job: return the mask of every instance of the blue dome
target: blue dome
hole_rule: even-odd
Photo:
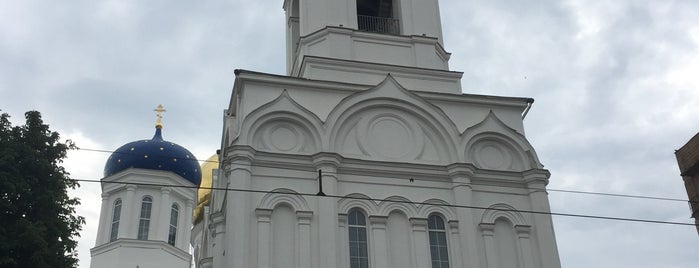
[[[142,140],[136,141],[123,145],[111,154],[105,166],[104,172],[104,176],[107,177],[130,168],[136,168],[154,170],[170,171],[199,186],[201,179],[201,173],[199,163],[192,153],[183,147],[171,142],[162,139],[162,129],[157,127],[154,137],[150,140]]]

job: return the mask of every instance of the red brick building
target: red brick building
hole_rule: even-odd
[[[695,222],[699,225],[699,133],[697,133],[690,141],[675,152],[678,163],[689,199],[689,203],[692,213],[691,217],[695,218]],[[697,230],[699,233],[699,226],[697,226]]]

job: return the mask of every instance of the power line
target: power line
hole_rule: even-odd
[[[317,194],[305,193],[300,193],[280,192],[261,190],[243,189],[231,188],[209,187],[203,187],[180,185],[173,185],[146,183],[124,182],[107,181],[80,179],[72,179],[80,182],[121,184],[126,185],[149,186],[200,189],[205,189],[225,191],[270,194],[286,194],[302,196],[316,196],[320,198],[350,199],[380,202],[388,202],[418,205],[425,205],[447,207],[486,210],[492,210],[514,212],[556,216],[585,218],[592,219],[609,220],[633,222],[661,224],[684,226],[698,226],[697,224],[678,222],[631,218],[592,215],[568,213],[551,212],[526,210],[495,208],[476,206],[436,203],[381,199],[365,197],[342,196],[336,195],[330,195],[318,196]]]
[[[573,190],[550,188],[545,188],[546,191],[566,193],[580,194],[593,195],[639,199],[656,200],[664,201],[683,202],[693,202],[688,200],[675,198],[652,196],[611,193],[588,191]],[[113,153],[124,154],[128,155],[137,153],[125,152],[118,152],[106,150],[83,148],[78,148],[78,150],[90,151],[90,152]],[[534,189],[523,186],[516,186],[498,185],[498,187],[511,188],[517,189],[532,190],[540,190],[538,189]],[[197,160],[198,162],[205,163],[219,163],[218,161],[202,160]],[[285,169],[290,169],[300,171],[310,171],[305,169],[296,169],[289,167],[285,167]],[[193,159],[187,158],[189,159],[174,157],[183,160],[187,160],[191,161]],[[415,180],[420,180],[419,178]]]

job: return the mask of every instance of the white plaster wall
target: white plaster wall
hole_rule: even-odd
[[[526,100],[520,99],[408,91],[390,77],[376,87],[304,80],[260,75],[241,74],[236,83],[241,105],[234,106],[236,120],[227,120],[226,130],[239,134],[223,147],[224,161],[221,186],[250,189],[261,193],[215,192],[212,199],[226,201],[211,209],[213,214],[225,210],[225,220],[211,225],[208,230],[227,230],[211,236],[213,267],[279,267],[282,258],[288,261],[285,267],[348,267],[347,231],[343,217],[354,207],[366,212],[372,267],[421,267],[430,261],[424,221],[430,213],[439,212],[449,224],[448,240],[452,267],[501,267],[497,260],[502,252],[518,251],[514,261],[519,267],[559,267],[550,217],[517,213],[501,216],[512,222],[512,236],[502,235],[503,228],[482,209],[459,209],[435,205],[406,204],[401,202],[433,202],[486,208],[503,206],[521,210],[546,210],[549,202],[537,192],[527,191],[523,187],[543,187],[548,177],[536,158],[528,159],[527,152],[533,150],[522,133],[521,111],[525,108]],[[416,158],[401,158],[403,152],[416,144],[410,136],[420,135],[419,141],[453,145],[432,147],[442,161],[427,161]],[[340,196],[362,196],[387,201],[376,201],[300,196],[294,193],[312,194],[318,191],[317,169],[324,171],[324,192]],[[370,155],[346,153],[346,142],[332,137],[345,137],[348,142],[368,142]],[[295,248],[292,253],[276,246],[278,240],[290,245],[292,237]],[[517,247],[502,249],[503,239],[517,240]],[[347,136],[356,128],[365,128],[370,135]],[[296,150],[294,143],[314,145],[306,150]],[[268,190],[281,193],[265,194]]]
[[[323,151],[336,151],[346,157],[371,160],[446,164],[465,161],[483,168],[518,171],[541,166],[531,145],[525,139],[521,114],[529,101],[525,99],[470,95],[445,94],[410,91],[390,76],[376,86],[357,85],[276,77],[255,76],[258,80],[239,79],[246,86],[236,92],[242,103],[230,109],[235,109],[236,120],[226,125],[226,132],[234,135],[226,140],[248,145],[258,150],[309,155]],[[335,86],[334,90],[322,89],[328,85]],[[373,101],[381,99],[384,104]]]
[[[186,268],[190,267],[191,259],[187,252],[183,251],[177,252],[171,252],[165,249],[166,245],[150,243],[146,244],[140,243],[134,243],[132,241],[125,243],[121,246],[107,250],[91,257],[91,263],[90,267],[99,268],[121,268],[128,267],[151,268],[163,267],[180,268]]]
[[[124,266],[111,266],[115,257],[128,259],[117,263],[126,264],[134,263],[153,264],[153,266],[140,266],[143,267],[157,267],[158,257],[166,263],[173,263],[174,267],[186,267],[181,263],[189,263],[189,242],[191,234],[191,218],[193,203],[196,198],[196,189],[177,187],[178,186],[191,186],[191,183],[171,172],[136,169],[128,169],[103,179],[102,185],[103,207],[101,212],[96,243],[95,247],[91,249],[92,260],[91,267],[126,267]],[[147,241],[137,240],[138,229],[142,199],[146,196],[150,196],[153,200]],[[122,205],[117,240],[110,242],[110,236],[114,201],[118,198],[122,198]],[[167,244],[171,212],[171,207],[174,202],[179,206],[177,233],[174,247]],[[188,260],[171,261],[173,254]],[[131,185],[123,183],[133,183],[142,185]],[[148,186],[142,184],[153,184],[156,186]],[[160,185],[171,185],[175,187],[162,186]]]

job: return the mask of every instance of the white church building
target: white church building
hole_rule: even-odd
[[[229,105],[225,111],[220,151],[200,167],[191,153],[178,145],[162,139],[162,125],[158,124],[154,138],[125,144],[111,156],[105,168],[99,232],[92,254],[92,267],[184,267],[219,268],[426,268],[511,268],[560,267],[546,187],[550,176],[524,134],[523,120],[534,100],[525,98],[462,94],[461,72],[449,70],[450,53],[444,50],[438,0],[287,0],[283,2],[287,29],[287,75],[277,75],[237,69]]]

